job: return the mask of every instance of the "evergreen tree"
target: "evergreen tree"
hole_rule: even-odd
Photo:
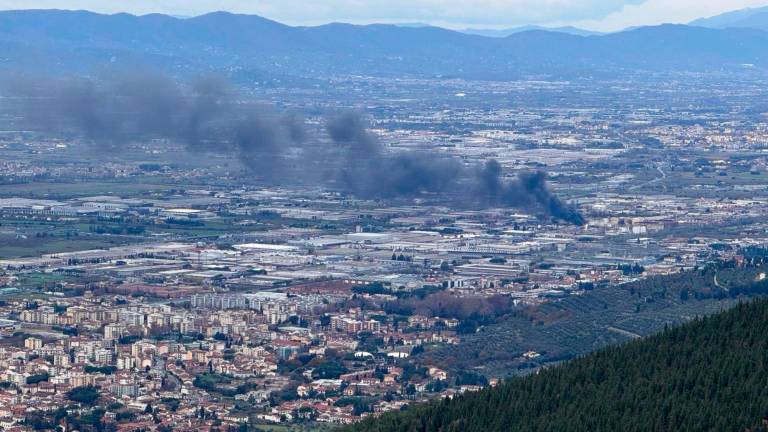
[[[666,329],[658,335],[619,346],[613,346],[561,366],[549,368],[536,375],[523,378],[514,378],[499,386],[449,399],[414,405],[404,411],[371,418],[341,430],[363,432],[397,432],[590,431],[768,431],[768,298],[742,304],[725,313],[696,320],[679,328]]]

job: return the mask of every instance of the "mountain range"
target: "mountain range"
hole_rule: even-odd
[[[587,36],[600,35],[604,33],[584,29],[572,26],[549,27],[534,25],[528,25],[524,26],[502,29],[494,29],[472,28],[460,30],[460,32],[467,34],[471,34],[489,37],[507,37],[519,33],[535,30],[555,32],[581,36]]]
[[[728,28],[751,28],[764,30],[768,30],[768,6],[759,8],[750,8],[729,12],[712,17],[699,19],[691,22],[690,25],[695,26],[723,29]]]
[[[126,14],[105,15],[82,11],[41,10],[0,11],[0,67],[6,70],[54,73],[83,73],[101,69],[156,68],[179,76],[215,72],[246,77],[279,75],[302,77],[317,77],[346,74],[385,76],[433,76],[499,79],[513,79],[527,75],[546,75],[566,78],[603,72],[616,73],[627,71],[717,71],[732,69],[768,67],[768,32],[758,28],[706,28],[700,25],[665,25],[639,28],[611,34],[583,36],[554,31],[532,30],[518,32],[505,37],[487,37],[433,27],[382,25],[329,24],[315,27],[293,27],[257,16],[218,12],[191,18],[178,18],[157,14],[138,16]],[[740,19],[759,20],[760,15],[752,14]]]

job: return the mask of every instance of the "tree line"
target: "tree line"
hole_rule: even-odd
[[[655,336],[618,346],[614,346],[525,378],[514,378],[496,387],[430,403],[413,405],[404,411],[371,418],[341,430],[360,432],[422,432],[550,431],[557,430],[580,431],[671,431],[735,430],[748,431],[766,430],[768,423],[768,327],[768,299],[759,299],[749,303],[742,303],[727,312],[693,321],[685,325],[666,330]]]

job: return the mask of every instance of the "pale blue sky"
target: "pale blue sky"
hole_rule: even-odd
[[[767,5],[768,0],[217,0],[0,0],[0,9],[56,8],[61,9],[83,9],[106,13],[125,12],[140,14],[156,12],[177,15],[191,16],[217,10],[225,10],[238,13],[256,14],[290,24],[311,25],[337,21],[360,23],[382,22],[387,23],[405,23],[414,22],[440,25],[451,28],[476,27],[499,28],[529,24],[556,25],[571,24],[598,30],[616,30],[630,26],[659,24],[668,22],[684,23],[696,18],[741,8]]]

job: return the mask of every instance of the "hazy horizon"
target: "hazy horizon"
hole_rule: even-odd
[[[504,29],[532,25],[548,27],[572,26],[594,31],[616,31],[631,27],[669,23],[682,24],[693,20],[743,8],[768,6],[767,0],[705,0],[701,1],[691,0],[674,1],[666,0],[548,0],[543,2],[530,0],[497,0],[447,1],[419,0],[413,1],[395,0],[391,1],[369,0],[364,2],[345,0],[314,0],[302,2],[299,9],[290,1],[267,0],[256,3],[240,0],[227,0],[219,2],[166,0],[157,2],[137,1],[127,5],[123,2],[87,0],[68,1],[56,0],[36,0],[32,1],[0,0],[0,10],[43,9],[86,10],[99,13],[117,13],[124,12],[138,15],[159,13],[181,17],[191,17],[217,11],[258,15],[290,25],[319,25],[335,22],[358,24],[400,24],[417,23],[459,30],[470,28],[477,29]]]

